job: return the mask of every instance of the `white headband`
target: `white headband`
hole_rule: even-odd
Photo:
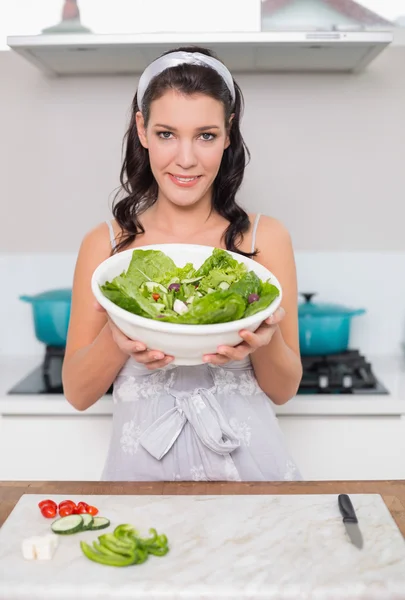
[[[183,64],[205,65],[215,70],[222,78],[225,82],[231,94],[233,102],[235,102],[235,90],[232,75],[225,65],[218,60],[210,56],[196,52],[190,52],[178,51],[163,56],[157,59],[148,66],[141,75],[138,85],[137,98],[138,105],[141,111],[144,95],[152,79],[159,74],[168,68]]]

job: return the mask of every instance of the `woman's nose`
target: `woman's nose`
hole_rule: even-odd
[[[183,141],[179,144],[176,159],[176,164],[184,169],[189,169],[196,165],[197,161],[194,150],[192,142],[187,141]]]

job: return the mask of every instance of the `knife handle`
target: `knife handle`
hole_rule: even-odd
[[[338,497],[338,503],[341,514],[343,518],[343,522],[354,523],[358,523],[358,518],[357,520],[356,514],[350,499],[348,495],[344,494],[340,494]]]

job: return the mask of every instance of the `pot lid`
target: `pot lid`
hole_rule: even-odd
[[[298,312],[299,316],[311,316],[315,317],[322,316],[352,316],[365,313],[365,309],[355,309],[338,304],[328,303],[316,303],[311,300],[317,294],[313,293],[300,293],[304,297],[304,301],[298,305]]]
[[[72,292],[72,288],[60,289],[49,290],[33,295],[26,295],[20,296],[20,299],[26,301],[71,301]]]

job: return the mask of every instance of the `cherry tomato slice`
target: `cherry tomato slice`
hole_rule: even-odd
[[[54,518],[56,515],[57,514],[56,507],[54,507],[49,504],[44,506],[41,509],[41,513],[44,517],[49,518]]]
[[[59,504],[58,508],[60,509],[65,506],[72,506],[73,508],[77,505],[71,500],[65,500],[60,503]]]
[[[59,515],[62,517],[68,516],[72,514],[74,514],[74,507],[73,507],[70,505],[64,505],[66,506],[62,506],[59,510]]]
[[[160,294],[156,293],[154,293],[153,292],[152,297],[156,302],[160,297]]]
[[[93,516],[97,515],[99,511],[98,510],[96,507],[90,505],[87,509],[87,513]]]
[[[77,507],[75,514],[87,514],[87,508],[83,506]]]
[[[75,514],[87,514],[88,510],[88,504],[83,502],[79,502],[77,505],[77,513]]]
[[[50,499],[46,499],[38,503],[39,508],[41,509],[45,506],[52,506],[56,509],[55,510],[57,509],[57,505],[54,501]]]

